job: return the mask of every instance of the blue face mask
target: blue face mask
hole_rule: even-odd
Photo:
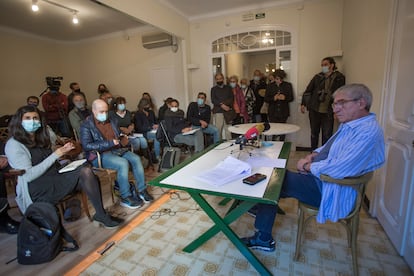
[[[329,72],[329,66],[322,66],[322,73],[326,74],[327,73]]]
[[[197,99],[197,104],[200,106],[204,104],[204,99],[200,98]]]
[[[117,107],[118,110],[123,111],[124,111],[126,107],[125,108],[125,104],[118,104]]]
[[[39,120],[22,120],[22,126],[25,130],[27,132],[36,132],[41,126],[41,124]]]
[[[107,119],[107,113],[100,113],[96,115],[96,119],[101,122],[105,122]]]
[[[231,81],[230,85],[233,89],[234,88],[236,87],[236,83],[232,82]]]

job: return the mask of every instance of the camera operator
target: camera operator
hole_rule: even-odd
[[[45,111],[46,115],[47,124],[51,126],[54,131],[61,136],[68,137],[72,137],[73,135],[67,116],[68,112],[68,103],[67,96],[59,91],[61,83],[62,77],[46,77],[46,81],[48,86],[47,92],[42,97],[42,104]]]

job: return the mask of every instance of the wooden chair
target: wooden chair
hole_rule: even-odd
[[[22,170],[10,169],[8,171],[4,173],[5,180],[10,182],[14,187],[14,189],[17,184],[17,177],[24,174],[26,170]],[[57,206],[62,219],[63,219],[64,215],[63,216],[64,210],[64,203],[68,200],[73,198],[79,194],[76,192],[68,195],[58,202]],[[83,206],[83,208],[86,214],[90,221],[92,221],[92,218],[90,214],[88,204],[88,200],[85,192],[82,191],[80,192],[81,196],[81,202]]]
[[[321,175],[320,180],[341,185],[354,187],[357,192],[357,196],[354,208],[348,216],[338,221],[346,228],[348,241],[348,246],[351,248],[353,265],[353,274],[358,276],[357,249],[357,238],[359,223],[359,216],[361,207],[365,193],[366,184],[370,181],[374,172],[370,172],[357,177],[352,177],[341,179],[334,179],[327,175]],[[294,259],[296,262],[299,258],[303,234],[307,225],[312,217],[316,217],[319,210],[315,207],[299,202],[299,209],[298,226],[296,242],[296,249]],[[305,219],[305,215],[309,216]]]

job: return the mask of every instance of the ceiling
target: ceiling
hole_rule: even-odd
[[[0,0],[0,27],[20,31],[41,37],[64,42],[74,42],[100,36],[145,26],[145,24],[132,17],[101,4],[96,0],[38,0],[39,11],[35,13],[31,9],[32,0]],[[189,20],[216,15],[227,14],[231,12],[237,12],[255,10],[262,8],[294,2],[297,2],[301,0],[254,0],[212,0],[156,0],[177,12]],[[64,8],[58,7],[47,2],[52,2],[78,11],[79,24],[75,26],[72,22],[72,13]]]

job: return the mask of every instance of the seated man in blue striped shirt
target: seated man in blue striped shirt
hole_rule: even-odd
[[[375,114],[369,112],[372,102],[372,93],[364,84],[349,84],[341,87],[334,93],[332,107],[337,119],[341,124],[335,134],[321,147],[298,161],[297,166],[298,172],[287,171],[280,194],[281,198],[293,197],[306,204],[319,208],[317,219],[318,223],[323,223],[327,220],[336,221],[347,216],[353,209],[357,193],[352,187],[345,187],[321,181],[319,177],[322,173],[338,179],[353,176],[358,176],[376,170],[384,164],[385,160],[383,132],[376,119]],[[258,208],[255,223],[256,233],[251,237],[241,239],[249,248],[270,251],[275,251],[275,242],[272,237],[272,230],[278,207],[274,205],[258,204]],[[340,206],[333,201],[341,202]]]

